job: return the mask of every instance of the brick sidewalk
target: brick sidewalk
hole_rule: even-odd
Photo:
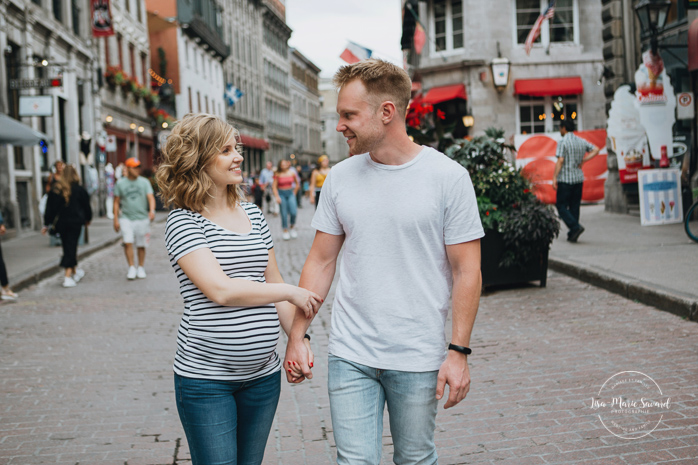
[[[650,463],[695,464],[698,453],[698,325],[554,273],[544,289],[534,287],[495,291],[483,297],[473,338],[471,362],[472,388],[468,398],[454,409],[439,412],[436,437],[441,464],[489,463],[508,464],[637,464]],[[162,247],[162,225],[155,226],[147,263],[148,279],[127,283],[121,247],[113,246],[87,259],[83,265],[89,275],[76,289],[61,289],[58,275],[25,290],[17,303],[0,305],[0,465],[54,464],[125,465],[190,464],[188,450],[174,406],[171,366],[181,308],[177,284]],[[323,464],[334,462],[335,450],[326,389],[326,353],[331,301],[330,297],[309,330],[317,357],[313,380],[292,386],[285,384],[265,458],[264,465]],[[616,372],[638,370],[650,375],[671,398],[671,407],[656,431],[640,440],[622,440],[608,433],[588,405],[605,381]],[[286,280],[296,283],[314,232],[308,226],[313,209],[309,205],[299,211],[299,240],[276,243],[276,254]],[[393,461],[391,440],[387,423],[384,432],[384,464]],[[278,217],[268,219],[275,238],[280,238]]]

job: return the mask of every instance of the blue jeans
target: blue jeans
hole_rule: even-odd
[[[247,382],[235,382],[187,378],[175,374],[175,390],[178,412],[188,441],[193,465],[258,465],[262,463],[264,452],[279,399],[281,374],[277,372],[270,375]]]
[[[556,206],[560,217],[569,229],[568,237],[581,227],[579,223],[580,213],[580,206],[582,197],[583,183],[579,183],[571,184],[558,182],[556,201]]]
[[[438,371],[422,372],[410,372],[376,369],[330,355],[328,365],[328,388],[333,429],[338,455],[337,464],[356,464],[376,465],[380,462],[382,451],[383,411],[387,402],[390,425],[394,447],[394,463],[399,464],[429,465],[438,463],[434,441],[435,421],[438,402],[435,397]]]
[[[292,189],[287,189],[283,190],[277,190],[281,199],[281,212],[282,226],[285,231],[289,226],[288,216],[290,216],[290,226],[292,227],[295,225],[297,213],[297,207],[296,198]]]

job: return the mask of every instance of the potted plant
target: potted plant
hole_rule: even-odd
[[[553,240],[559,233],[559,223],[556,215],[550,206],[541,203],[534,194],[530,183],[506,156],[513,147],[505,143],[502,130],[489,128],[484,135],[467,140],[458,140],[446,150],[446,154],[468,170],[474,187],[485,235],[481,242],[483,286],[520,283],[539,280],[544,288],[546,284],[548,251]]]
[[[126,75],[120,67],[116,66],[108,66],[104,74],[107,84],[113,89],[117,86],[122,86],[126,79]]]
[[[406,118],[407,132],[414,142],[423,145],[432,145],[440,151],[444,152],[446,148],[454,143],[452,134],[455,124],[444,124],[446,116],[443,111],[438,109],[434,113],[434,108],[432,104],[416,103],[410,104]]]

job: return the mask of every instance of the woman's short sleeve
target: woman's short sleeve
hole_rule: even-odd
[[[274,246],[271,234],[267,223],[262,211],[257,207],[255,206],[258,212],[260,219],[260,234],[265,243],[268,250],[273,248]]]
[[[208,243],[201,227],[194,217],[191,212],[181,209],[177,209],[170,212],[167,219],[165,233],[165,243],[168,253],[176,261],[189,253],[201,248],[208,247]]]

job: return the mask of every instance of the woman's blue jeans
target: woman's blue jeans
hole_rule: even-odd
[[[262,463],[264,452],[280,395],[281,372],[276,372],[270,375],[247,382],[235,382],[187,378],[175,374],[175,390],[178,412],[188,441],[193,465],[258,465]]]
[[[438,402],[435,397],[438,371],[412,372],[376,369],[330,355],[328,365],[328,386],[333,432],[337,448],[337,461],[339,465],[351,464],[378,465],[381,459],[382,451],[383,414],[386,403],[388,408],[391,434],[394,446],[394,463],[403,465],[433,465],[437,463],[437,455],[434,440],[435,422]]]
[[[282,226],[285,231],[289,226],[289,221],[288,217],[290,216],[290,226],[292,227],[295,225],[297,213],[297,207],[296,198],[292,189],[286,189],[284,190],[279,190],[278,192],[281,199],[281,204],[280,209],[282,222]]]

